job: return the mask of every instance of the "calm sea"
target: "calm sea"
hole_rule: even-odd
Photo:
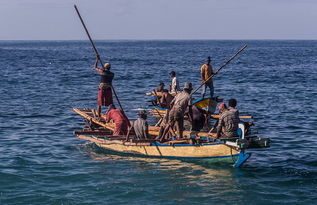
[[[254,116],[257,129],[261,135],[272,138],[271,148],[252,152],[252,157],[242,168],[236,169],[224,164],[204,164],[175,160],[144,158],[117,155],[101,150],[94,145],[78,139],[72,134],[73,130],[79,130],[84,124],[83,119],[71,111],[73,107],[95,107],[99,76],[92,69],[95,58],[88,41],[0,41],[0,155],[0,204],[251,204],[317,204],[317,101],[317,41],[97,41],[96,44],[103,59],[111,62],[115,76],[114,85],[122,104],[130,119],[136,119],[136,108],[149,108],[144,93],[157,86],[161,81],[167,84],[170,80],[167,72],[174,70],[177,74],[182,85],[186,81],[192,82],[195,88],[200,82],[200,66],[210,54],[214,68],[218,68],[228,58],[242,46],[247,43],[248,48],[214,78],[216,95],[226,99],[237,98],[240,113]],[[150,123],[154,123],[154,119],[150,118]]]

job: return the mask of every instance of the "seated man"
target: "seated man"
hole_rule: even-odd
[[[109,123],[112,119],[115,124],[115,128],[113,134],[113,136],[126,135],[128,130],[128,127],[131,126],[129,121],[128,119],[122,110],[118,109],[117,110],[113,104],[112,104],[110,105],[105,117],[102,117],[105,119],[106,123]]]
[[[155,89],[155,92],[162,92],[164,89],[165,84],[162,82],[159,84],[159,87]]]
[[[170,109],[170,105],[174,97],[169,93],[167,89],[165,89],[162,91],[162,95],[160,99],[160,105],[164,108]]]
[[[227,107],[225,103],[221,103],[218,107],[220,117],[223,112],[227,111]],[[211,129],[210,128],[209,134],[211,134],[217,127],[219,123],[219,119],[217,119],[215,123]]]
[[[237,136],[238,125],[240,121],[239,118],[239,112],[236,108],[237,102],[235,99],[229,99],[228,104],[228,110],[222,113],[220,118],[219,121],[217,129],[217,138],[223,137],[224,138],[238,137]]]
[[[147,115],[145,110],[140,110],[138,113],[138,119],[133,123],[133,127],[137,138],[140,139],[147,139],[149,138],[148,129],[148,124],[146,120],[147,119]]]

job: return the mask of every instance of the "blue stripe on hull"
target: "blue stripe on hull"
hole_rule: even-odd
[[[217,159],[226,158],[237,157],[240,155],[238,154],[234,155],[221,156],[209,157],[186,157],[170,156],[154,156],[152,157],[167,158],[182,159],[199,159],[197,160],[202,159]]]
[[[217,142],[215,143],[211,143],[199,145],[183,144],[176,144],[172,145],[166,144],[161,144],[157,142],[155,142],[150,145],[152,146],[160,146],[158,147],[162,146],[162,147],[166,146],[177,147],[175,146],[180,147],[186,147],[190,146],[197,147],[206,146],[210,146],[223,144],[225,143]]]

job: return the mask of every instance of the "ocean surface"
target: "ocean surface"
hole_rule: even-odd
[[[157,159],[118,155],[102,150],[91,143],[77,139],[72,132],[81,129],[84,124],[83,119],[72,111],[73,107],[86,108],[95,108],[99,76],[91,69],[96,59],[88,41],[0,41],[0,204],[252,204],[317,204],[317,51],[317,41],[97,41],[96,44],[104,61],[110,61],[115,75],[114,86],[122,104],[130,119],[136,119],[136,108],[149,108],[145,93],[154,88],[161,82],[170,83],[168,72],[174,70],[177,74],[182,88],[184,81],[191,81],[196,88],[200,82],[200,67],[207,56],[211,56],[214,69],[218,68],[243,45],[247,44],[248,48],[244,51],[214,78],[215,94],[225,99],[237,98],[240,113],[255,116],[254,122],[260,136],[272,138],[271,148],[251,151],[252,156],[242,168],[233,168],[227,164],[188,162],[179,160]],[[149,122],[154,125],[155,120],[150,117]]]

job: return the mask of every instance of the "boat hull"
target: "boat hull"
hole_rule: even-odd
[[[118,143],[112,143],[111,140],[101,139],[86,136],[85,139],[94,142],[98,146],[104,149],[113,151],[117,153],[130,154],[141,156],[152,157],[174,158],[179,159],[197,160],[212,161],[227,161],[233,163],[237,161],[240,151],[233,148],[222,143],[211,143],[198,145],[182,144],[176,144],[172,145],[166,144],[161,144],[158,142],[154,142],[147,145],[129,145]]]

